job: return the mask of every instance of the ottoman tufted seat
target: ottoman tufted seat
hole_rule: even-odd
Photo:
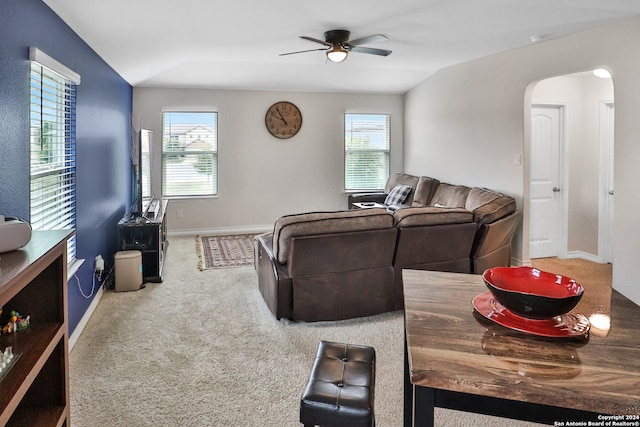
[[[321,340],[308,382],[301,399],[300,421],[306,427],[314,426],[333,427],[375,427],[374,410],[375,364],[375,351],[372,347],[331,342]]]

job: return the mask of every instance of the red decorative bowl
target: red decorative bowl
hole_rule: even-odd
[[[584,287],[569,277],[542,271],[531,267],[498,267],[485,270],[482,276],[486,285],[492,293],[496,300],[514,314],[531,319],[548,319],[568,312],[576,306],[584,293]]]

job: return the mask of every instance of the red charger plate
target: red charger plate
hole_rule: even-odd
[[[571,312],[550,318],[546,319],[531,319],[522,317],[511,312],[495,300],[493,295],[490,290],[475,297],[472,302],[474,309],[480,314],[486,318],[500,325],[517,331],[545,337],[560,338],[566,338],[583,337],[587,335],[590,329],[590,322],[584,315]]]

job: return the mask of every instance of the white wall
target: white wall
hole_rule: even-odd
[[[637,213],[640,209],[640,198],[636,195],[640,179],[640,144],[638,140],[640,133],[640,55],[636,54],[640,31],[640,17],[509,51],[440,70],[407,94],[405,105],[405,172],[429,175],[455,183],[485,186],[506,192],[516,197],[523,212],[523,222],[514,241],[514,256],[522,262],[528,262],[528,234],[529,208],[527,204],[529,171],[528,165],[530,137],[529,118],[533,83],[546,78],[602,67],[609,69],[612,73],[615,86],[616,115],[615,132],[615,205],[614,247],[615,257],[613,280],[615,288],[636,302],[640,303],[640,264],[637,260],[640,244]],[[515,154],[525,155],[521,166],[514,163]]]
[[[170,200],[168,211],[168,226],[170,232],[186,233],[251,231],[271,228],[278,216],[304,211],[347,209],[347,196],[344,191],[344,112],[387,113],[391,115],[391,171],[403,171],[403,95],[389,95],[243,91],[182,89],[134,88],[133,99],[134,127],[154,130],[154,171],[160,171],[162,110],[207,109],[218,112],[218,138],[219,144],[218,197],[212,198]],[[293,102],[300,108],[303,118],[301,130],[295,137],[285,140],[276,139],[267,132],[263,121],[269,105],[282,100]],[[155,173],[152,180],[153,194],[161,194],[161,178],[159,173]],[[178,219],[178,211],[182,211],[183,219]]]

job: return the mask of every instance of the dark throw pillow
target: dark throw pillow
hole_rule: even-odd
[[[398,184],[392,189],[388,195],[385,200],[385,205],[398,205],[403,204],[409,195],[412,189],[411,186]]]

